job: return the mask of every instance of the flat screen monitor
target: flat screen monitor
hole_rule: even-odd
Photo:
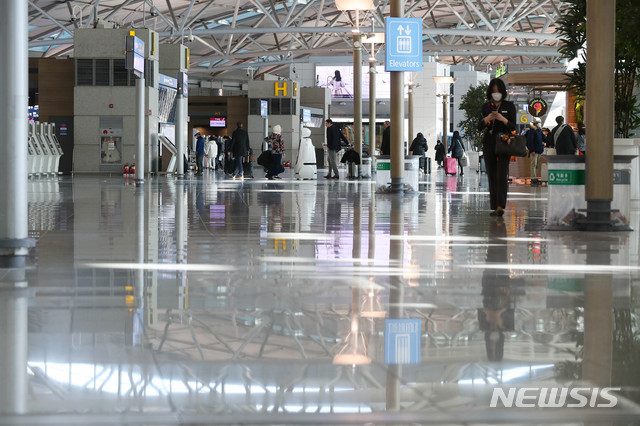
[[[210,118],[210,127],[221,128],[225,128],[226,126],[226,118],[222,117],[212,117],[214,118]]]

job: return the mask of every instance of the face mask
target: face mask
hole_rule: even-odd
[[[491,94],[494,101],[496,102],[500,102],[502,98],[502,94],[498,92],[499,93],[493,93]]]

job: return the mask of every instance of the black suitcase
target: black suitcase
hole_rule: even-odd
[[[428,174],[431,174],[431,157],[426,157],[425,160],[425,167],[424,172]]]
[[[253,163],[251,162],[243,162],[243,174],[245,178],[253,177]]]
[[[324,169],[325,167],[324,160],[325,156],[323,148],[317,148],[315,149],[316,157],[316,165],[318,170]]]

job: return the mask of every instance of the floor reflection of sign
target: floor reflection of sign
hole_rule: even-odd
[[[421,326],[421,320],[417,319],[387,319],[385,322],[385,364],[418,364],[421,360],[420,346]]]

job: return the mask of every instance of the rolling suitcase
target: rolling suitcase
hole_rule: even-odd
[[[449,157],[445,159],[445,174],[450,175],[455,175],[457,174],[458,164],[457,159],[452,157]]]

